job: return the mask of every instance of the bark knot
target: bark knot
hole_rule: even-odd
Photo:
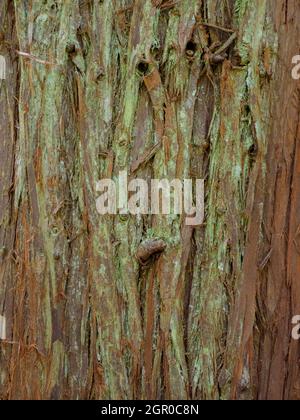
[[[157,238],[154,238],[143,241],[139,246],[136,254],[137,258],[141,264],[144,264],[153,256],[161,253],[166,249],[167,245],[163,240]]]

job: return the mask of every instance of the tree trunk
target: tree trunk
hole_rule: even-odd
[[[291,76],[293,56],[300,53],[300,5],[298,0],[25,0],[2,0],[0,6],[0,54],[6,58],[6,80],[0,80],[1,173],[0,184],[0,311],[3,334],[0,344],[0,399],[300,399],[299,342],[292,339],[292,317],[300,314],[299,252],[300,194],[300,164],[299,85]],[[206,179],[206,224],[195,228],[186,226],[183,217],[167,215],[134,216],[130,215],[99,216],[96,206],[96,182],[104,178],[116,178],[120,171],[126,171],[131,178],[154,179]],[[143,261],[138,257],[140,245],[157,238],[162,241],[161,252]]]

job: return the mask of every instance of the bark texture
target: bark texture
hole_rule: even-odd
[[[300,2],[296,0],[0,0],[0,52],[7,60],[7,79],[0,84],[0,315],[6,318],[6,339],[0,341],[0,399],[300,399],[299,343],[291,338],[291,318],[300,314],[300,154],[299,85],[291,76],[292,57],[300,52]],[[141,179],[206,178],[206,222],[202,228],[186,227],[182,216],[98,216],[96,209],[96,182],[102,178],[115,178],[121,169]]]

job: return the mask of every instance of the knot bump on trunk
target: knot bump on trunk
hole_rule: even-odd
[[[146,264],[149,259],[153,256],[160,254],[166,249],[167,245],[162,239],[153,238],[151,239],[146,240],[139,245],[136,256],[137,256],[137,258],[141,264]]]

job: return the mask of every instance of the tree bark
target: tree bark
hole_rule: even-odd
[[[300,399],[299,342],[292,339],[292,317],[300,314],[300,288],[299,283],[300,169],[299,83],[292,78],[292,57],[300,53],[300,3],[296,0],[46,0],[2,0],[0,6],[0,54],[6,58],[7,78],[0,81],[1,174],[0,181],[0,314],[6,322],[4,339],[0,340],[0,399]],[[203,227],[186,227],[183,217],[160,215],[134,217],[129,215],[99,216],[96,207],[96,182],[103,178],[116,178],[120,171],[126,171],[132,179],[206,179],[206,218]],[[159,253],[145,248],[154,239]]]

